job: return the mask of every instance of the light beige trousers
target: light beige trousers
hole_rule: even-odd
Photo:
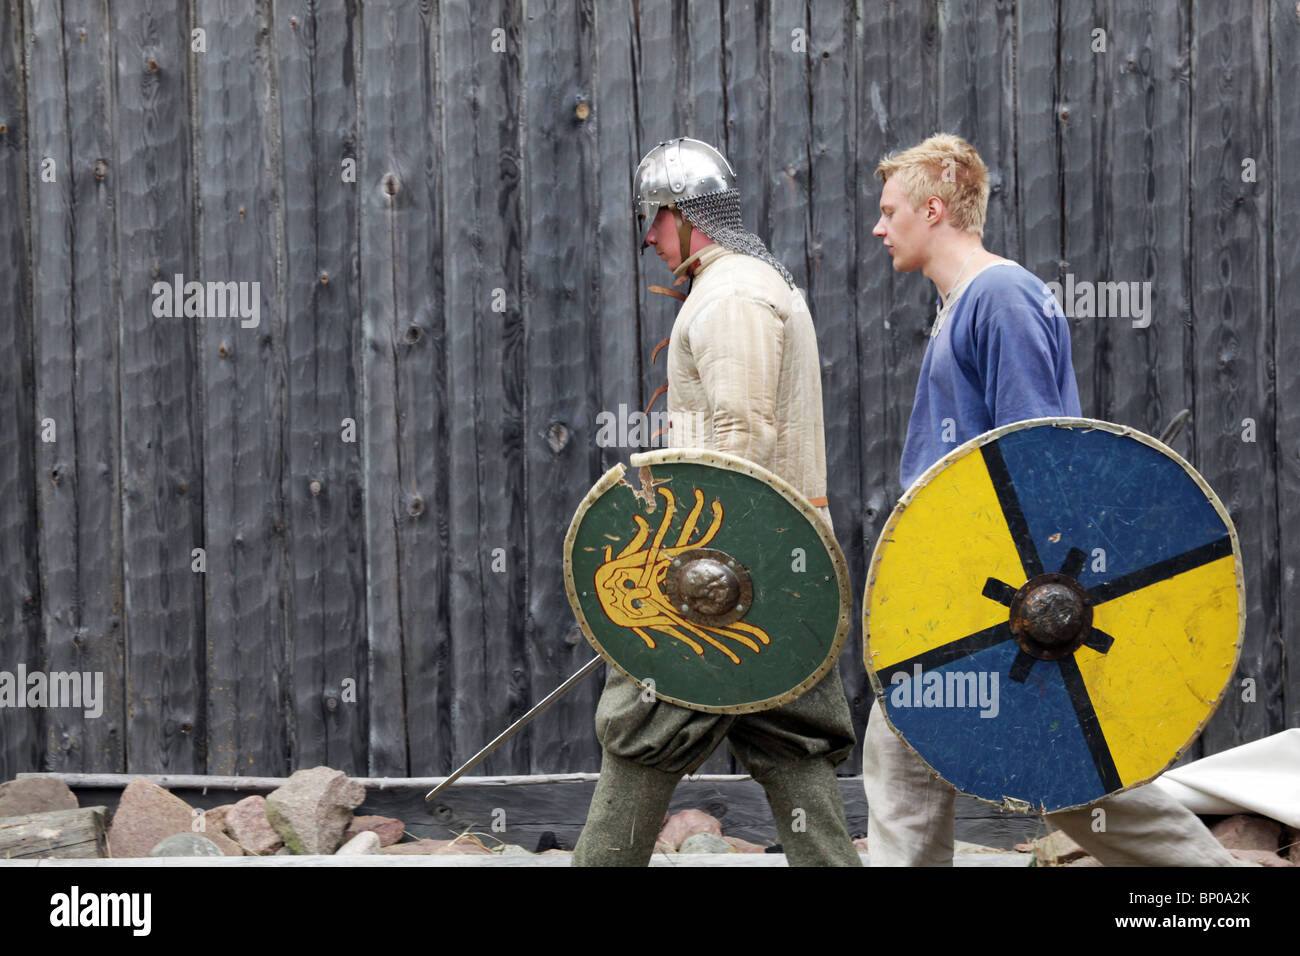
[[[952,866],[955,789],[933,775],[886,723],[878,702],[873,705],[865,735],[863,775],[868,807],[868,857],[872,866]],[[1235,866],[1239,863],[1221,846],[1197,816],[1156,787],[1146,786],[1105,799],[1094,805],[1105,810],[1104,829],[1095,832],[1093,807],[1043,815],[1045,820],[1068,835],[1105,866]]]

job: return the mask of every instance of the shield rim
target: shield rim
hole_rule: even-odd
[[[672,463],[701,464],[745,474],[762,481],[787,499],[810,523],[826,548],[837,576],[839,607],[835,636],[824,660],[812,674],[786,692],[759,701],[717,706],[685,701],[662,693],[657,688],[651,691],[658,699],[687,709],[714,714],[744,714],[768,710],[793,701],[815,686],[837,665],[847,639],[851,621],[852,591],[846,560],[833,532],[807,498],[774,473],[744,458],[716,450],[693,448],[668,448],[630,455],[629,466],[634,469]],[[564,540],[563,568],[566,593],[580,628],[590,644],[605,661],[639,686],[648,689],[641,678],[628,671],[603,648],[588,621],[577,596],[571,554],[579,526],[593,504],[624,477],[628,469],[620,461],[610,468],[589,490],[577,507]]]
[[[1246,601],[1243,564],[1237,531],[1229,513],[1213,490],[1195,468],[1172,448],[1138,429],[1100,420],[1080,417],[1053,416],[1019,421],[992,429],[965,442],[926,469],[901,496],[879,534],[869,563],[862,610],[863,662],[882,715],[889,728],[933,776],[962,794],[1007,811],[1026,813],[1056,813],[1088,808],[1099,802],[1148,784],[1172,767],[1199,737],[1226,697],[1239,667],[1245,628]],[[1232,547],[1238,607],[1238,625],[1232,667],[1224,684],[1203,718],[1188,739],[1180,745],[1166,764],[1152,775],[1087,802],[1049,810],[1009,796],[999,801],[958,789],[927,761],[894,725],[885,706],[886,691],[870,663],[870,619],[872,595],[883,550],[903,513],[921,491],[951,464],[1009,433],[1045,425],[1075,429],[1099,430],[1134,439],[1161,452],[1178,463],[1202,491],[1228,529]]]

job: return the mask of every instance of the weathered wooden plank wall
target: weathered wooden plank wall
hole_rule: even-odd
[[[992,168],[987,244],[1047,279],[1152,283],[1150,327],[1119,318],[1071,320],[1084,413],[1157,432],[1183,406],[1195,414],[1179,444],[1222,496],[1238,525],[1248,577],[1249,624],[1240,677],[1254,680],[1254,696],[1233,694],[1195,750],[1208,753],[1300,723],[1297,612],[1300,392],[1276,371],[1300,365],[1300,338],[1284,309],[1300,292],[1300,193],[1283,171],[1300,148],[1295,110],[1300,19],[1292,0],[812,1],[772,4],[749,0],[523,0],[309,3],[0,0],[0,427],[0,667],[103,672],[108,695],[98,719],[72,709],[0,708],[0,780],[33,769],[277,775],[322,762],[359,775],[434,775],[450,770],[588,658],[561,590],[559,546],[573,508],[591,481],[630,450],[597,445],[596,414],[645,408],[665,373],[649,356],[669,330],[677,304],[646,289],[667,275],[637,252],[628,187],[639,155],[658,140],[685,133],[718,143],[740,171],[748,218],[808,291],[822,348],[832,515],[857,587],[899,488],[897,468],[934,297],[922,277],[894,275],[875,238],[878,157],[943,128],[972,139]],[[494,756],[481,773],[597,770],[594,678]],[[260,319],[250,328],[236,315],[156,315],[154,282],[247,283]],[[855,632],[840,668],[860,728],[871,702]],[[724,749],[703,770],[740,770]]]

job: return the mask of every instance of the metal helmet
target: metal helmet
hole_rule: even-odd
[[[642,158],[634,177],[634,190],[639,234],[644,248],[644,239],[660,208],[677,204],[683,200],[721,193],[736,188],[736,174],[727,159],[715,148],[701,141],[683,137],[659,143]]]
[[[645,237],[660,209],[666,207],[674,209],[682,262],[689,258],[691,227],[695,226],[716,243],[730,250],[758,258],[772,266],[790,286],[794,284],[792,276],[771,253],[759,237],[745,230],[742,221],[736,174],[729,162],[717,149],[699,140],[681,137],[657,145],[641,160],[634,177],[635,204],[642,251],[645,247]]]

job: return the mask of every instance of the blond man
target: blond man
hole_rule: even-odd
[[[940,133],[907,150],[883,158],[875,173],[883,182],[879,219],[872,233],[881,239],[898,272],[921,271],[938,292],[937,314],[923,361],[900,467],[903,488],[957,445],[996,427],[1031,418],[1081,415],[1071,356],[1068,324],[1040,280],[1014,262],[985,250],[982,241],[989,191],[987,168],[974,148],[960,137]],[[878,701],[869,716],[864,749],[864,783],[869,807],[868,852],[872,865],[951,866],[955,790],[935,776],[887,725]],[[1099,802],[1105,817],[1094,816],[1092,808],[1049,814],[1045,817],[1105,865],[1231,866],[1235,863],[1194,814],[1155,787],[1141,787]],[[1104,829],[1093,831],[1094,821],[1104,819]]]

